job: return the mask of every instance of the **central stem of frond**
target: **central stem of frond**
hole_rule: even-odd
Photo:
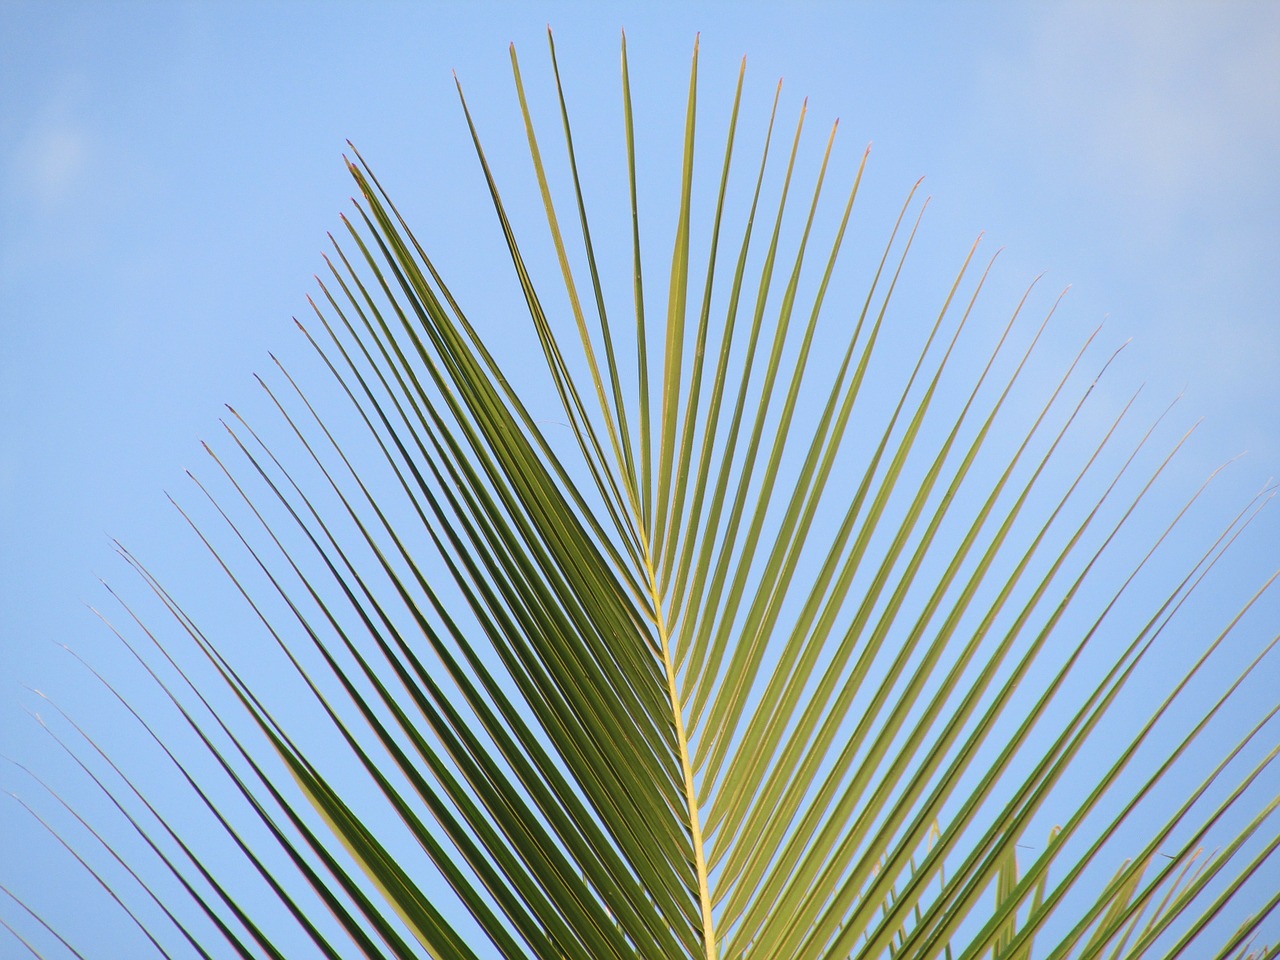
[[[706,960],[718,960],[708,873],[701,827],[699,804],[683,715],[682,702],[661,593],[658,585],[656,565],[646,542],[645,547],[646,574],[648,578],[663,664],[665,670],[688,810],[690,832],[698,882]]]

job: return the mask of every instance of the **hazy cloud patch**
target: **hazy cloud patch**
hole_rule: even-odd
[[[1214,5],[1069,3],[1046,8],[1033,26],[1032,41],[1021,57],[1009,58],[993,78],[999,83],[1019,86],[1022,107],[1055,151],[1082,164],[1085,173],[1105,188],[1129,199],[1154,233],[1185,226],[1178,218],[1223,203],[1238,203],[1241,181],[1266,181],[1280,160],[1280,7],[1260,4],[1222,8]]]
[[[113,144],[104,137],[103,115],[96,105],[91,84],[82,73],[69,73],[39,88],[8,119],[6,134],[11,148],[0,164],[0,202],[26,225],[20,243],[15,236],[0,239],[0,281],[8,281],[29,273],[37,264],[55,260],[66,261],[93,253],[102,231],[102,213],[119,180],[118,164],[109,163]]]
[[[18,148],[15,160],[18,189],[28,191],[43,203],[56,203],[70,196],[82,180],[88,157],[87,140],[82,131],[73,126],[64,124],[36,130]]]
[[[9,192],[42,208],[60,206],[78,195],[88,186],[92,156],[92,136],[82,108],[84,82],[78,77],[68,77],[32,105],[26,117],[18,117],[12,127],[14,147],[6,167],[6,187]]]
[[[1273,462],[1280,453],[1280,394],[1274,372],[1280,364],[1280,304],[1273,281],[1280,269],[1280,181],[1280,5],[1243,2],[1220,4],[1174,2],[1111,4],[1069,1],[1028,7],[1019,23],[1018,38],[985,64],[985,94],[998,108],[987,122],[1018,131],[1008,161],[1027,171],[1026,196],[1046,225],[1075,252],[1074,277],[1104,291],[1103,303],[1153,352],[1153,367],[1175,381],[1187,378],[1201,408],[1217,414],[1217,433]]]

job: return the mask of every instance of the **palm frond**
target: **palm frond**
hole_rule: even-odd
[[[316,755],[317,730],[292,727],[281,691],[265,688],[131,554],[124,553],[242,713],[235,721],[209,702],[173,642],[129,614],[166,669],[146,667],[235,796],[218,802],[180,756],[164,751],[317,954],[329,957],[980,958],[1176,956],[1191,948],[1241,956],[1275,899],[1211,949],[1215,918],[1273,862],[1276,804],[1257,801],[1274,750],[1274,709],[1230,743],[1181,795],[1174,783],[1274,643],[1225,682],[1213,674],[1252,600],[1158,696],[1143,687],[1143,717],[1121,716],[1188,605],[1272,491],[1265,491],[1196,554],[1171,557],[1168,543],[1200,493],[1137,550],[1138,512],[1186,437],[1169,445],[1159,423],[1136,429],[1134,401],[1100,421],[1093,388],[1114,357],[1096,360],[1090,335],[1054,379],[1043,380],[1044,334],[1059,305],[1029,324],[1034,288],[991,331],[975,243],[923,323],[900,301],[923,210],[913,187],[882,248],[852,240],[868,152],[846,163],[833,128],[810,174],[802,108],[788,147],[774,146],[781,87],[763,131],[742,131],[745,61],[732,96],[717,178],[700,173],[698,47],[690,70],[668,277],[650,263],[625,41],[621,84],[630,216],[623,277],[597,242],[616,221],[593,218],[553,41],[550,111],[561,127],[566,165],[553,165],[513,46],[510,65],[561,288],[533,274],[465,98],[461,103],[509,257],[572,443],[553,437],[522,398],[529,371],[507,377],[509,327],[472,321],[359,152],[348,164],[360,194],[303,330],[336,390],[314,400],[282,365],[266,389],[275,421],[265,430],[232,410],[215,482],[199,482],[217,524],[191,523],[286,661],[331,747]],[[181,910],[165,915],[200,956],[293,956],[128,780],[117,806],[210,923],[209,941]],[[844,294],[849,256],[866,261],[866,294]],[[1211,705],[1187,719],[1188,688],[1209,684]],[[270,854],[241,839],[241,817],[269,841]],[[1218,853],[1197,853],[1226,823],[1233,832]]]

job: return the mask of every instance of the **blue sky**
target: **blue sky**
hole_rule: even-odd
[[[424,234],[435,237],[457,286],[483,299],[496,236],[452,87],[455,68],[501,169],[526,178],[515,203],[531,199],[506,47],[514,39],[529,72],[546,75],[544,24],[554,25],[565,80],[589,117],[615,117],[618,28],[627,28],[642,118],[670,141],[694,35],[701,32],[702,76],[724,104],[742,54],[748,55],[748,97],[766,103],[781,75],[791,111],[806,94],[816,131],[838,116],[847,150],[874,141],[867,186],[887,211],[921,174],[932,197],[926,251],[948,275],[980,230],[989,249],[1004,247],[999,282],[1016,289],[1044,270],[1049,288],[1073,287],[1063,308],[1069,329],[1088,330],[1104,320],[1112,344],[1133,338],[1117,377],[1117,396],[1143,381],[1155,399],[1180,393],[1183,422],[1206,419],[1180,470],[1194,478],[1246,450],[1222,485],[1224,504],[1252,494],[1280,469],[1280,10],[1269,4],[902,4],[885,13],[860,4],[621,4],[604,11],[585,3],[445,7],[204,3],[103,5],[0,1],[0,210],[0,387],[6,412],[0,454],[0,753],[32,765],[47,745],[22,708],[37,705],[25,682],[75,703],[92,698],[58,643],[109,660],[104,632],[84,606],[103,602],[96,578],[126,579],[108,538],[119,537],[162,569],[180,567],[190,543],[162,492],[185,490],[182,469],[204,464],[197,441],[216,436],[223,402],[246,403],[271,350],[287,357],[302,352],[289,317],[306,315],[312,276],[352,186],[339,158],[352,138]],[[0,811],[0,883],[46,846],[26,818]],[[1242,576],[1262,580],[1280,560],[1277,517],[1265,516],[1240,557]],[[26,882],[47,896],[75,867],[64,855],[34,864]],[[8,770],[0,785],[17,790],[22,777]]]

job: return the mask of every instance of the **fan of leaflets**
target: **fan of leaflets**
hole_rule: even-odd
[[[1145,619],[1113,617],[1114,606],[1155,552],[1114,559],[1109,551],[1168,458],[1137,456],[1148,440],[1078,417],[1099,371],[1085,348],[1057,382],[1021,383],[1040,336],[1011,337],[1021,304],[986,361],[959,349],[979,288],[967,260],[924,329],[894,315],[895,293],[922,208],[912,196],[867,271],[872,283],[856,302],[825,303],[867,159],[845,179],[835,235],[817,236],[835,129],[814,182],[800,183],[803,112],[790,135],[775,103],[767,130],[739,132],[740,73],[723,150],[716,196],[694,198],[697,49],[690,84],[669,277],[640,256],[643,207],[624,39],[621,89],[631,207],[589,219],[553,44],[551,55],[573,192],[555,200],[513,47],[511,64],[568,309],[550,316],[516,240],[469,111],[466,118],[564,421],[549,427],[533,418],[481,339],[508,328],[471,321],[362,158],[349,166],[362,198],[322,282],[309,334],[365,435],[357,458],[287,375],[273,396],[318,487],[311,489],[237,417],[226,462],[240,513],[220,504],[246,560],[225,565],[285,650],[331,723],[332,746],[368,774],[359,792],[301,748],[244,667],[231,664],[139,563],[135,564],[229,685],[278,756],[255,756],[179,682],[167,688],[247,805],[211,805],[225,828],[247,815],[279,842],[279,852],[243,850],[323,957],[768,958],[1178,957],[1242,957],[1277,898],[1250,881],[1275,849],[1273,807],[1248,788],[1276,753],[1255,742],[1272,715],[1219,752],[1221,763],[1158,818],[1141,811],[1245,677],[1223,676],[1196,717],[1169,709],[1241,618],[1204,638],[1204,653],[1137,723],[1108,713],[1182,604],[1266,497],[1259,497],[1158,595],[1139,598]],[[220,931],[217,943],[180,927],[201,956],[278,957],[255,911],[132,798],[123,808]],[[632,238],[632,277],[605,277],[592,240],[601,223]],[[411,857],[384,837],[369,792],[385,801],[420,848]],[[1112,750],[1068,786],[1063,776],[1103,729]],[[1240,929],[1205,928],[1242,889],[1252,898]],[[1196,851],[1228,811],[1235,834],[1209,856]],[[1085,687],[1070,682],[1102,649],[1105,664]],[[750,208],[728,208],[729,183],[745,183]],[[1109,580],[1085,589],[1104,556]],[[394,478],[374,495],[369,472]],[[424,850],[436,872],[412,866]]]

